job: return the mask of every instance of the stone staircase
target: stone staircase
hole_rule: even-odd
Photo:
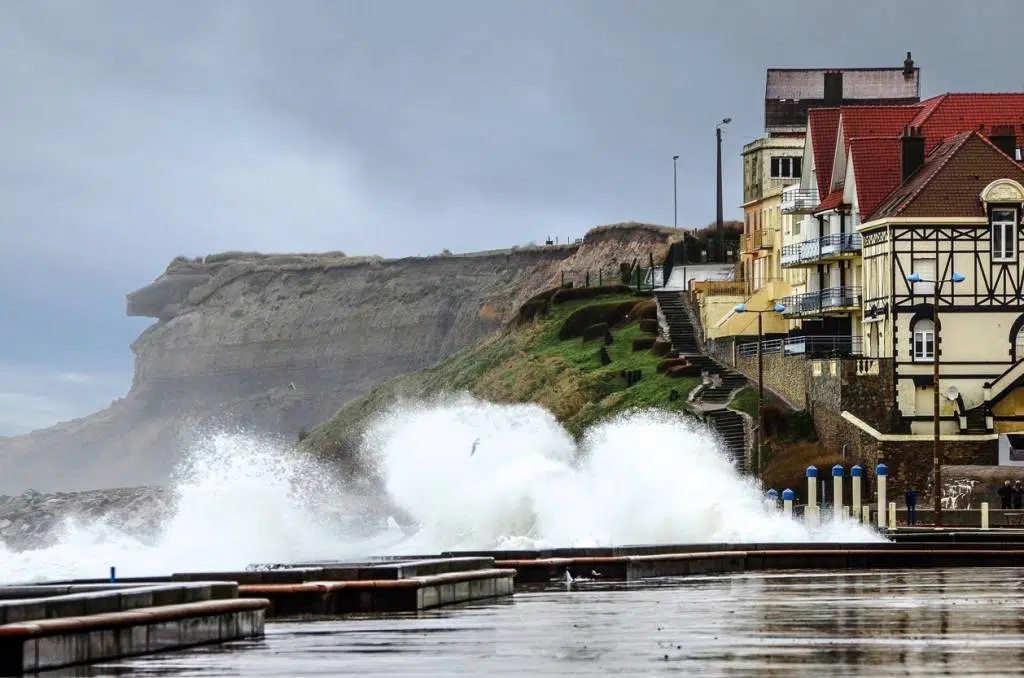
[[[703,387],[695,397],[695,404],[706,413],[714,430],[721,440],[725,449],[741,471],[745,470],[746,448],[745,420],[741,415],[726,408],[737,391],[749,385],[747,378],[740,373],[724,366],[701,351],[697,330],[679,291],[655,290],[655,298],[668,327],[668,334],[675,354],[685,358],[691,363],[700,366],[701,370],[710,379],[710,384]]]

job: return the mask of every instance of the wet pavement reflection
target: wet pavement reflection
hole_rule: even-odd
[[[1024,672],[1024,569],[975,569],[817,573],[770,573],[643,581],[636,584],[585,582],[517,593],[513,600],[452,608],[417,615],[353,618],[305,623],[270,623],[266,639],[108,663],[77,671],[45,674],[91,676],[368,676],[527,675],[874,676],[1009,676]]]

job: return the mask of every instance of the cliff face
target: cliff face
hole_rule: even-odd
[[[524,300],[557,282],[563,274],[581,284],[586,271],[610,281],[618,276],[618,263],[661,253],[675,233],[669,229],[630,224],[593,229],[582,243],[469,254],[389,260],[332,253],[311,255],[271,255],[231,253],[194,260],[176,259],[154,283],[127,296],[128,314],[158,318],[134,343],[135,373],[131,392],[102,412],[20,437],[0,440],[0,492],[73,490],[164,483],[191,440],[217,428],[275,435],[292,442],[301,429],[313,427],[384,379],[423,368],[500,328]]]

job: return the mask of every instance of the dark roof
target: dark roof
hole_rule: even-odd
[[[986,216],[979,196],[984,187],[996,179],[1009,178],[1024,183],[1024,169],[976,130],[958,134],[937,145],[927,156],[924,164],[904,183],[896,188],[870,216],[870,220],[900,216],[907,217],[975,217]]]

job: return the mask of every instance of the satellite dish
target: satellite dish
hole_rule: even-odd
[[[947,399],[951,401],[955,401],[960,395],[958,389],[954,386],[950,386],[944,391],[944,395]]]

